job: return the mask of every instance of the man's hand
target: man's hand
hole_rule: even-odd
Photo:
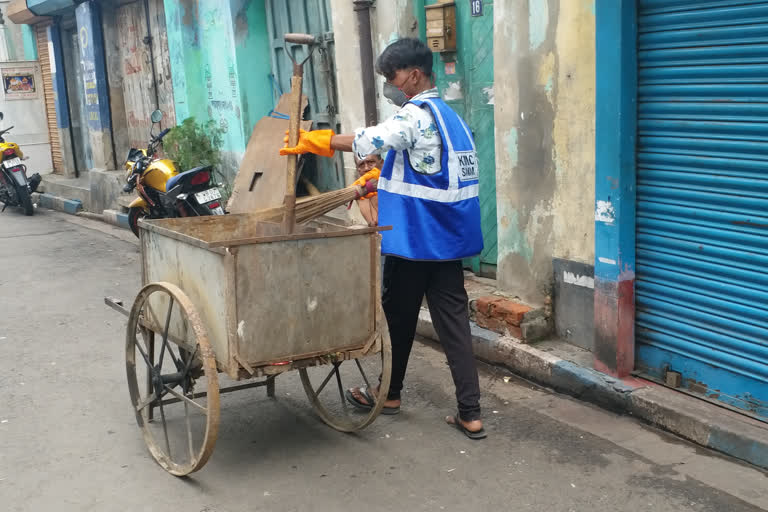
[[[376,189],[378,180],[381,172],[380,169],[375,168],[366,173],[353,183],[353,185],[365,189],[368,193],[364,195],[360,194],[361,195],[360,199],[368,199],[377,195]]]
[[[312,153],[320,156],[331,157],[336,153],[331,147],[331,139],[334,135],[333,130],[318,130],[310,131],[300,130],[299,139],[298,144],[294,147],[287,147],[288,139],[288,135],[283,139],[287,146],[279,150],[281,156],[290,155],[296,155],[308,153]]]

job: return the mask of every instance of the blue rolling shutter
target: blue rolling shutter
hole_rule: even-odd
[[[639,0],[638,27],[637,267],[636,284],[636,340],[638,369],[659,378],[668,370],[681,372],[684,386],[768,419],[768,1],[744,0]]]

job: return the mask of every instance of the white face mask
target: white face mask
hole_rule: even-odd
[[[401,108],[408,100],[407,96],[397,87],[385,81],[383,89],[383,93],[384,97],[388,99],[391,103]]]

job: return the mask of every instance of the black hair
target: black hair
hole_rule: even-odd
[[[433,69],[433,59],[432,52],[425,43],[418,39],[412,38],[405,38],[388,45],[378,58],[376,64],[376,71],[388,80],[393,79],[397,71],[412,68],[417,68],[424,72],[425,75],[431,76]]]

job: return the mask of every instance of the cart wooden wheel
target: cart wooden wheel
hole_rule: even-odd
[[[384,400],[378,400],[371,410],[362,412],[348,403],[345,397],[345,392],[348,388],[364,385],[373,388],[380,384],[379,396],[386,396],[390,387],[392,358],[390,337],[382,311],[378,316],[378,337],[368,353],[356,359],[335,361],[329,356],[329,364],[299,370],[304,389],[318,415],[326,424],[339,431],[352,432],[365,428],[375,420],[383,408]]]
[[[202,468],[212,454],[217,436],[220,416],[219,388],[215,357],[198,313],[188,297],[176,286],[169,283],[160,282],[146,285],[138,294],[129,315],[126,342],[126,368],[131,402],[146,443],[153,457],[168,472],[177,476],[187,475]]]

